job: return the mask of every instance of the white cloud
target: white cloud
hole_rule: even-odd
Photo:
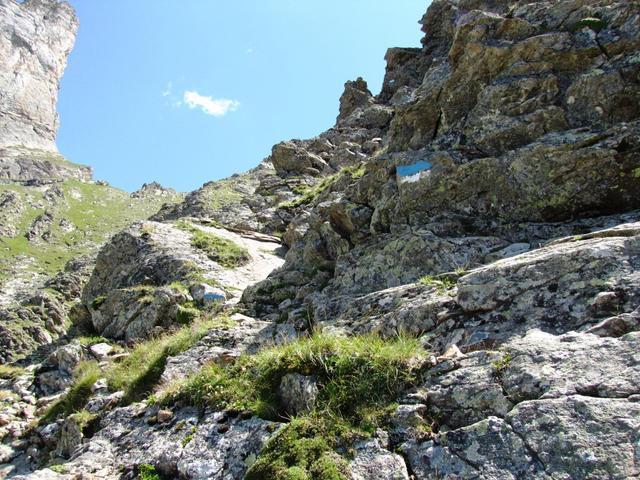
[[[240,104],[238,101],[226,99],[215,99],[209,96],[202,95],[195,91],[185,91],[183,98],[185,104],[191,109],[199,108],[206,114],[214,116],[223,116],[229,112],[233,112],[238,108]]]
[[[164,97],[167,97],[171,95],[172,94],[173,84],[171,81],[169,81],[165,89],[162,93],[163,98]]]

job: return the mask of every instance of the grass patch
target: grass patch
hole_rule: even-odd
[[[253,411],[264,418],[283,418],[276,391],[284,374],[295,372],[317,377],[320,390],[314,410],[333,416],[344,417],[353,425],[366,431],[374,431],[382,419],[377,416],[393,399],[397,393],[413,383],[419,366],[425,353],[416,340],[403,337],[392,340],[385,340],[373,335],[345,338],[316,333],[311,337],[263,350],[254,355],[241,357],[236,363],[227,367],[212,365],[205,367],[201,372],[166,392],[165,397],[161,400],[164,405],[180,399],[194,405]]]
[[[196,321],[200,314],[200,310],[193,306],[192,303],[190,306],[191,301],[179,306],[176,315],[176,323],[183,325],[189,325]]]
[[[158,382],[164,370],[167,358],[183,352],[192,346],[204,336],[210,329],[218,327],[229,327],[230,319],[224,317],[207,319],[182,328],[174,332],[139,343],[129,350],[130,355],[121,362],[105,373],[110,390],[121,390],[125,392],[124,403],[142,400],[149,395]]]
[[[151,465],[147,464],[143,464],[138,467],[139,473],[139,480],[162,480],[160,476],[156,471],[155,467]]]
[[[232,241],[216,235],[202,231],[198,231],[193,233],[191,244],[193,246],[205,252],[210,259],[227,268],[235,268],[247,263],[251,259],[248,250]]]
[[[510,364],[512,360],[512,356],[510,352],[508,352],[504,354],[502,358],[496,361],[492,364],[495,370],[498,374],[502,373]]]
[[[20,376],[24,374],[25,372],[24,368],[14,365],[4,364],[0,366],[0,379],[9,380],[16,380]]]
[[[247,249],[228,239],[222,237],[199,229],[188,222],[181,220],[174,224],[179,228],[192,234],[191,245],[195,248],[201,250],[212,260],[227,268],[235,268],[245,264],[251,259],[250,255]]]
[[[75,340],[81,345],[85,347],[90,347],[98,344],[105,343],[109,344],[109,340],[101,336],[94,336],[88,335],[90,336],[84,336],[76,337]]]
[[[443,293],[453,288],[457,285],[457,281],[451,278],[447,277],[441,277],[441,278],[430,275],[422,277],[417,281],[422,285],[435,287],[439,293]]]
[[[598,32],[607,26],[605,21],[599,18],[595,17],[587,17],[582,19],[574,26],[574,31],[582,30],[580,29],[587,27],[596,32]]]
[[[44,420],[49,422],[61,416],[68,416],[83,409],[92,393],[91,388],[100,377],[101,373],[100,367],[96,361],[83,361],[78,366],[74,372],[74,382],[70,389],[64,397],[51,406],[44,416]]]

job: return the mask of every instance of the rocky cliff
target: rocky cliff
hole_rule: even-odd
[[[221,181],[209,182],[176,205],[166,205],[148,221],[127,227],[100,250],[73,316],[76,338],[67,338],[42,361],[14,364],[3,371],[6,402],[0,417],[4,471],[19,478],[344,479],[545,479],[640,478],[640,210],[640,2],[618,0],[434,0],[421,21],[425,35],[420,48],[393,48],[386,53],[387,69],[381,93],[374,97],[363,78],[346,83],[335,126],[313,139],[281,142],[256,169]]]
[[[78,23],[75,13],[67,3],[54,0],[28,0],[20,4],[14,0],[1,0],[0,5],[0,77],[0,87],[3,93],[0,102],[0,148],[11,146],[20,146],[51,151],[56,151],[55,140],[59,122],[56,107],[59,83],[67,63],[67,58],[74,44]]]

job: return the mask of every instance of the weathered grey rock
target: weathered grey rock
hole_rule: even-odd
[[[380,447],[378,440],[372,440],[356,447],[356,452],[354,458],[349,464],[352,480],[409,480],[409,475],[403,458],[399,455]]]
[[[314,406],[319,389],[315,378],[295,373],[289,373],[282,377],[278,390],[279,398],[287,413],[294,415],[302,413],[311,410]]]
[[[173,422],[150,425],[144,415],[140,415],[139,405],[114,410],[103,421],[104,428],[86,444],[65,466],[65,470],[71,475],[91,473],[99,478],[114,479],[121,475],[120,465],[128,472],[143,464],[152,464],[160,474],[172,477],[190,479],[216,479],[241,478],[248,467],[247,462],[258,455],[263,445],[275,429],[275,424],[255,418],[247,419],[229,418],[220,413],[208,413],[201,419],[193,408],[177,411]],[[42,472],[36,472],[35,476],[28,476],[23,478],[42,478]]]
[[[55,137],[58,126],[58,117],[56,110],[58,86],[67,62],[67,58],[74,44],[78,21],[73,10],[68,3],[51,0],[31,0],[21,3],[10,0],[3,0],[0,4],[0,16],[3,20],[0,27],[0,89],[4,92],[0,101],[0,147],[11,146],[23,146],[55,151]]]
[[[67,458],[73,454],[73,452],[81,446],[84,436],[81,428],[74,416],[66,418],[60,431],[60,436],[57,443],[56,454],[63,457]]]
[[[91,353],[97,360],[101,361],[107,359],[110,354],[114,349],[109,344],[103,343],[99,343],[97,344],[91,345],[89,349]]]
[[[340,99],[340,112],[338,118],[338,122],[352,114],[355,110],[373,104],[373,97],[367,86],[367,82],[360,77],[354,81],[349,81],[345,83],[345,89]]]
[[[251,265],[242,265],[233,269],[224,267],[207,257],[205,253],[192,245],[191,233],[170,224],[155,222],[144,222],[132,226],[114,237],[100,252],[92,275],[83,292],[83,303],[90,312],[92,324],[96,331],[107,337],[131,339],[146,337],[155,327],[165,328],[183,321],[180,305],[192,299],[182,288],[170,285],[177,281],[187,288],[198,277],[227,289],[227,293],[196,281],[192,290],[201,304],[219,303],[223,296],[233,302],[237,301],[237,295],[246,285],[264,278],[283,261],[277,255],[279,244],[268,238],[256,238],[213,227],[193,227],[232,241],[246,248],[252,260]]]

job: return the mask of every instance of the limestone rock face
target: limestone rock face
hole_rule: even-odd
[[[56,107],[59,83],[66,65],[68,56],[74,44],[78,21],[73,10],[67,3],[56,0],[28,0],[22,3],[11,0],[1,0],[0,8],[0,89],[3,93],[0,99],[0,147],[21,146],[56,152],[55,139],[58,126]]]

